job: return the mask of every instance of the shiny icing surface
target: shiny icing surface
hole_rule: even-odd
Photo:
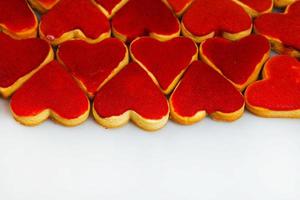
[[[47,109],[50,109],[61,117],[65,119],[75,119],[79,117],[88,111],[89,107],[89,101],[82,90],[78,87],[76,83],[63,67],[55,61],[54,61],[49,64],[45,66],[38,72],[15,93],[12,98],[10,103],[12,111],[18,116],[23,117],[32,117],[37,115]]]
[[[94,0],[99,4],[110,14],[111,14],[113,10],[118,4],[122,2],[122,0]]]
[[[255,21],[255,28],[257,32],[261,34],[281,41],[284,45],[300,50],[300,1],[297,1],[289,7],[286,14],[280,13],[271,13],[265,14],[259,17]]]
[[[144,36],[153,33],[165,36],[169,36],[178,33],[180,29],[178,20],[167,6],[160,0],[131,0],[124,6],[118,11],[112,19],[112,26],[115,31],[125,37],[128,41],[132,41],[134,39],[139,36]]]
[[[90,1],[82,0],[77,0],[75,4],[73,0],[60,0],[58,4],[52,9],[42,16],[40,26],[40,31],[45,35],[47,39],[52,40],[59,38],[65,33],[79,29],[83,32],[85,36],[92,39],[96,39],[100,37],[104,33],[109,32],[110,28],[109,21],[96,5]]]
[[[222,76],[209,66],[201,61],[194,61],[191,65],[185,74],[182,80],[179,85],[174,92],[171,97],[171,102],[175,112],[179,115],[185,117],[192,117],[198,113],[196,112],[204,111],[210,114],[217,112],[228,113],[232,113],[241,109],[244,104],[244,100],[242,94],[234,88],[234,86]]]
[[[45,60],[51,50],[49,45],[46,41],[39,39],[33,39],[15,40],[11,38],[3,33],[0,33],[0,88],[7,88],[14,84],[18,79],[26,75],[41,65]]]
[[[265,67],[265,79],[257,82],[248,87],[246,94],[246,99],[249,104],[253,106],[276,111],[285,111],[300,110],[300,63],[297,59],[287,56],[277,56],[268,61]]]
[[[30,9],[28,3],[24,0],[1,0],[0,3],[0,27],[5,26],[4,28],[9,30],[12,32],[22,32],[28,30],[29,30],[35,27],[37,23],[34,14]]]
[[[218,35],[224,32],[233,34],[245,31],[251,28],[251,19],[249,15],[238,5],[232,1],[224,0],[196,0],[186,12],[183,16],[182,22],[187,30],[191,33],[196,36],[204,36],[214,32],[214,33]]]
[[[99,91],[96,96],[94,102],[94,108],[97,113],[100,117],[105,118],[122,115],[124,113],[129,110],[133,110],[144,118],[149,119],[157,120],[162,118],[168,114],[168,103],[166,98],[163,94],[153,82],[144,70],[136,63],[132,63],[127,65],[124,69],[103,87]]]
[[[131,53],[147,70],[151,72],[158,81],[162,89],[166,90],[181,72],[185,70],[189,65],[194,57],[197,53],[197,48],[194,42],[190,39],[181,37],[170,40],[166,42],[161,42],[157,40],[148,37],[144,37],[134,41],[131,45]]]
[[[179,13],[183,11],[193,0],[167,0],[167,1],[170,5],[174,11],[175,13]]]
[[[207,39],[202,46],[202,54],[216,67],[222,72],[222,74],[235,83],[240,85],[244,84],[257,69],[257,65],[261,63],[264,57],[270,50],[270,46],[268,40],[262,36],[256,35],[251,35],[238,41],[233,42],[229,40],[222,38],[217,38]]]
[[[268,10],[272,7],[272,0],[238,0],[249,7],[254,10],[258,12],[264,12]]]
[[[125,59],[127,51],[125,45],[119,40],[115,38],[110,38],[102,41],[102,42],[95,44],[90,44],[80,40],[69,41],[64,43],[60,45],[58,53],[59,60],[68,68],[72,75],[78,79],[85,87],[88,93],[94,95],[99,87],[118,66]]]

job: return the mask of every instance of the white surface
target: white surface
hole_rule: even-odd
[[[106,130],[99,126],[91,119],[81,126],[74,128],[64,128],[49,121],[40,126],[33,128],[24,127],[13,120],[9,112],[8,103],[0,98],[0,200],[126,200],[261,200],[300,200],[300,120],[268,119],[258,118],[247,113],[241,120],[230,124],[214,122],[208,118],[194,126],[186,127],[180,126],[170,122],[165,129],[154,134],[145,133],[131,124],[123,128],[114,130]]]

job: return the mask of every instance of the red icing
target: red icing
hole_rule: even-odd
[[[194,0],[167,0],[168,2],[175,12],[176,13],[180,13]]]
[[[61,0],[32,0],[35,1],[40,2],[38,3],[45,7],[51,7],[57,3],[57,2]]]
[[[0,88],[7,88],[14,84],[18,79],[26,75],[39,66],[43,63],[50,51],[50,46],[46,41],[39,39],[35,39],[15,40],[4,34],[0,32]]]
[[[153,33],[168,36],[178,33],[180,29],[178,20],[165,4],[160,0],[131,0],[116,13],[112,20],[112,27],[119,33],[126,37],[130,41],[134,39],[139,36],[147,35]]]
[[[80,40],[69,41],[62,44],[59,48],[58,55],[60,59],[67,67],[71,71],[72,75],[78,79],[84,84],[87,89],[88,93],[94,95],[98,88],[102,84],[125,57],[127,52],[125,45],[119,40],[114,38],[110,38],[96,44],[90,44]]]
[[[277,56],[268,61],[265,67],[265,70],[267,75],[266,79],[257,82],[248,87],[246,93],[246,97],[247,101],[250,105],[276,111],[289,111],[296,110],[300,109],[300,62],[295,59],[288,56]]]
[[[225,32],[233,34],[245,31],[251,28],[251,19],[249,15],[238,5],[232,1],[224,0],[196,0],[184,15],[182,21],[186,29],[191,33],[196,36],[204,36],[214,32],[219,35],[221,32]]]
[[[265,12],[269,10],[272,6],[273,4],[272,0],[238,0],[241,2],[254,10],[258,12]]]
[[[118,116],[124,113],[129,110],[132,110],[136,112],[144,118],[156,120],[162,118],[168,114],[168,103],[166,98],[152,81],[145,71],[139,66],[135,63],[130,63],[132,64],[127,65],[124,69],[103,87],[99,91],[96,96],[94,102],[94,107],[97,114],[103,118],[106,118],[114,116]]]
[[[300,1],[297,1],[289,7],[288,13],[284,14],[278,13],[271,13],[265,14],[259,17],[255,20],[255,28],[258,33],[277,39],[279,39],[283,44],[294,48],[300,50]]]
[[[40,30],[47,38],[52,39],[61,37],[65,33],[76,29],[80,29],[88,38],[96,39],[100,37],[104,33],[109,32],[110,26],[108,20],[96,5],[90,1],[84,0],[78,0],[75,2],[72,0],[60,0],[58,4],[46,14],[42,16],[40,27]]]
[[[89,110],[89,102],[83,91],[78,87],[76,83],[72,78],[57,62],[54,61],[44,67],[38,72],[16,92],[13,96],[11,100],[11,108],[14,113],[19,116],[24,117],[30,117],[35,116],[45,110],[50,109],[56,113],[60,116],[65,119],[74,119],[79,117]]]
[[[122,2],[122,0],[94,0],[98,3],[110,14],[111,14],[113,10],[118,4]]]
[[[229,82],[222,76],[210,67],[202,62],[198,61],[194,61],[190,66],[181,82],[174,92],[171,97],[171,101],[174,108],[175,112],[182,116],[186,117],[190,117],[194,116],[197,112],[201,111],[205,111],[210,114],[217,112],[228,113],[232,113],[239,110],[243,107],[244,103],[244,99],[240,92],[235,89],[233,85]]]
[[[166,42],[161,42],[157,40],[148,37],[144,37],[137,40],[131,44],[131,52],[134,57],[153,74],[158,81],[162,89],[166,90],[178,75],[184,70],[188,67],[192,60],[193,56],[197,54],[197,48],[192,40],[187,38],[180,37],[170,40]]]
[[[268,40],[262,36],[256,35],[251,35],[238,41],[233,42],[229,40],[221,38],[214,38],[210,39],[203,43],[202,47],[202,51],[203,55],[219,69],[222,73],[222,74],[235,83],[239,85],[242,85],[246,83],[250,77],[255,71],[257,65],[262,62],[263,58],[270,50],[270,46]]]
[[[12,32],[22,32],[35,28],[37,22],[35,18],[34,13],[29,9],[29,5],[27,4],[26,0],[1,0],[0,3],[0,26],[6,26],[3,28],[7,29]]]

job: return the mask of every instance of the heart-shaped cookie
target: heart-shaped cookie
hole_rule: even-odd
[[[298,0],[274,0],[274,3],[276,7],[284,7],[289,5],[295,2],[296,1]]]
[[[169,101],[171,110],[171,115],[172,119],[179,123],[188,125],[195,123],[203,119],[208,113],[213,118],[217,120],[232,121],[238,119],[243,114],[244,108],[244,100],[242,94],[228,81],[220,74],[203,62],[194,61],[188,69],[183,78],[171,96]]]
[[[93,112],[95,118],[98,123],[108,128],[112,128],[121,126],[127,123],[130,119],[140,127],[146,130],[153,131],[162,128],[167,123],[169,116],[169,109],[167,99],[154,83],[143,69],[135,63],[131,63],[124,68],[124,69],[105,85],[100,89],[96,96],[94,101]]]
[[[100,7],[103,13],[109,18],[110,18],[122,7],[129,1],[127,0],[95,0],[95,1]]]
[[[229,80],[231,81],[236,88],[242,91],[251,83],[257,80],[259,74],[263,65],[269,57],[270,51],[270,45],[268,41],[265,37],[258,35],[250,35],[238,41],[232,41],[222,38],[212,38],[207,40],[200,45],[200,51],[202,59],[209,65],[225,76]]]
[[[1,0],[0,3],[0,31],[2,31],[7,34],[16,39],[20,39],[27,38],[36,37],[38,24],[38,21],[34,13],[28,4],[26,0]]]
[[[108,20],[98,7],[94,1],[88,0],[77,0],[75,4],[73,0],[60,0],[55,7],[42,16],[40,26],[40,34],[41,38],[46,39],[54,45],[56,45],[68,40],[77,39],[82,39],[90,43],[96,43],[110,36],[110,25]]]
[[[149,37],[142,37],[133,41],[130,47],[131,56],[134,61],[144,68],[153,80],[160,88],[165,94],[169,94],[174,88],[191,62],[197,59],[197,54],[198,52],[197,47],[191,39],[182,37],[175,38],[171,40],[163,42]]]
[[[51,47],[46,41],[39,39],[33,38],[31,39],[15,40],[11,38],[7,35],[0,32],[0,94],[5,97],[8,97],[15,91],[37,71],[44,65],[51,61],[53,58],[53,52]]]
[[[300,62],[296,59],[288,56],[282,55],[284,56],[278,56],[273,58],[266,63],[263,73],[263,80],[255,82],[247,88],[245,95],[247,108],[253,113],[260,116],[265,117],[281,117],[300,118]]]
[[[169,5],[176,14],[177,16],[181,16],[185,11],[192,3],[195,0],[162,0],[168,4],[166,5]]]
[[[137,37],[142,36],[149,35],[160,40],[167,40],[179,36],[180,32],[180,25],[178,20],[172,12],[162,0],[131,0],[117,12],[112,19],[112,30],[115,36],[123,41],[131,41]]]
[[[38,10],[39,12],[44,13],[53,8],[60,0],[28,0],[32,7]]]
[[[283,54],[287,54],[294,57],[300,57],[300,1],[296,1],[295,3],[287,7],[285,13],[270,13],[259,16],[255,21],[255,31],[258,33],[263,35],[269,39],[272,44],[272,48],[276,51]]]
[[[60,123],[67,126],[73,126],[78,125],[85,121],[89,114],[89,101],[82,90],[78,87],[76,83],[63,67],[55,61],[54,61],[43,67],[43,68],[39,71],[16,92],[12,97],[10,104],[12,113],[16,120],[25,125],[31,126],[39,124],[50,117]]]
[[[268,13],[272,11],[273,7],[273,0],[234,0],[235,2],[243,7],[245,11],[253,17],[259,16],[260,15],[264,13]]]
[[[57,53],[57,57],[59,61],[69,69],[71,73],[90,97],[93,97],[98,90],[117,73],[126,65],[128,64],[128,52],[127,48],[125,44],[119,40],[115,38],[109,38],[104,40],[99,43],[94,44],[90,44],[80,40],[68,41],[60,45]]]
[[[252,30],[252,26],[251,17],[237,4],[230,0],[196,0],[184,14],[182,20],[182,29],[183,35],[191,38],[195,41],[200,43],[201,42],[216,35],[223,35],[226,39],[236,40],[246,36],[250,34]]]

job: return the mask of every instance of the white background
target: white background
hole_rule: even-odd
[[[259,118],[247,113],[241,120],[233,123],[222,123],[213,121],[208,118],[193,126],[185,127],[169,122],[166,128],[156,133],[146,133],[130,124],[121,129],[107,130],[99,126],[91,119],[81,126],[74,128],[66,128],[49,121],[35,128],[30,128],[20,125],[11,117],[7,100],[0,99],[0,200],[122,200],[234,200],[300,200],[300,121],[288,119],[267,119]]]

